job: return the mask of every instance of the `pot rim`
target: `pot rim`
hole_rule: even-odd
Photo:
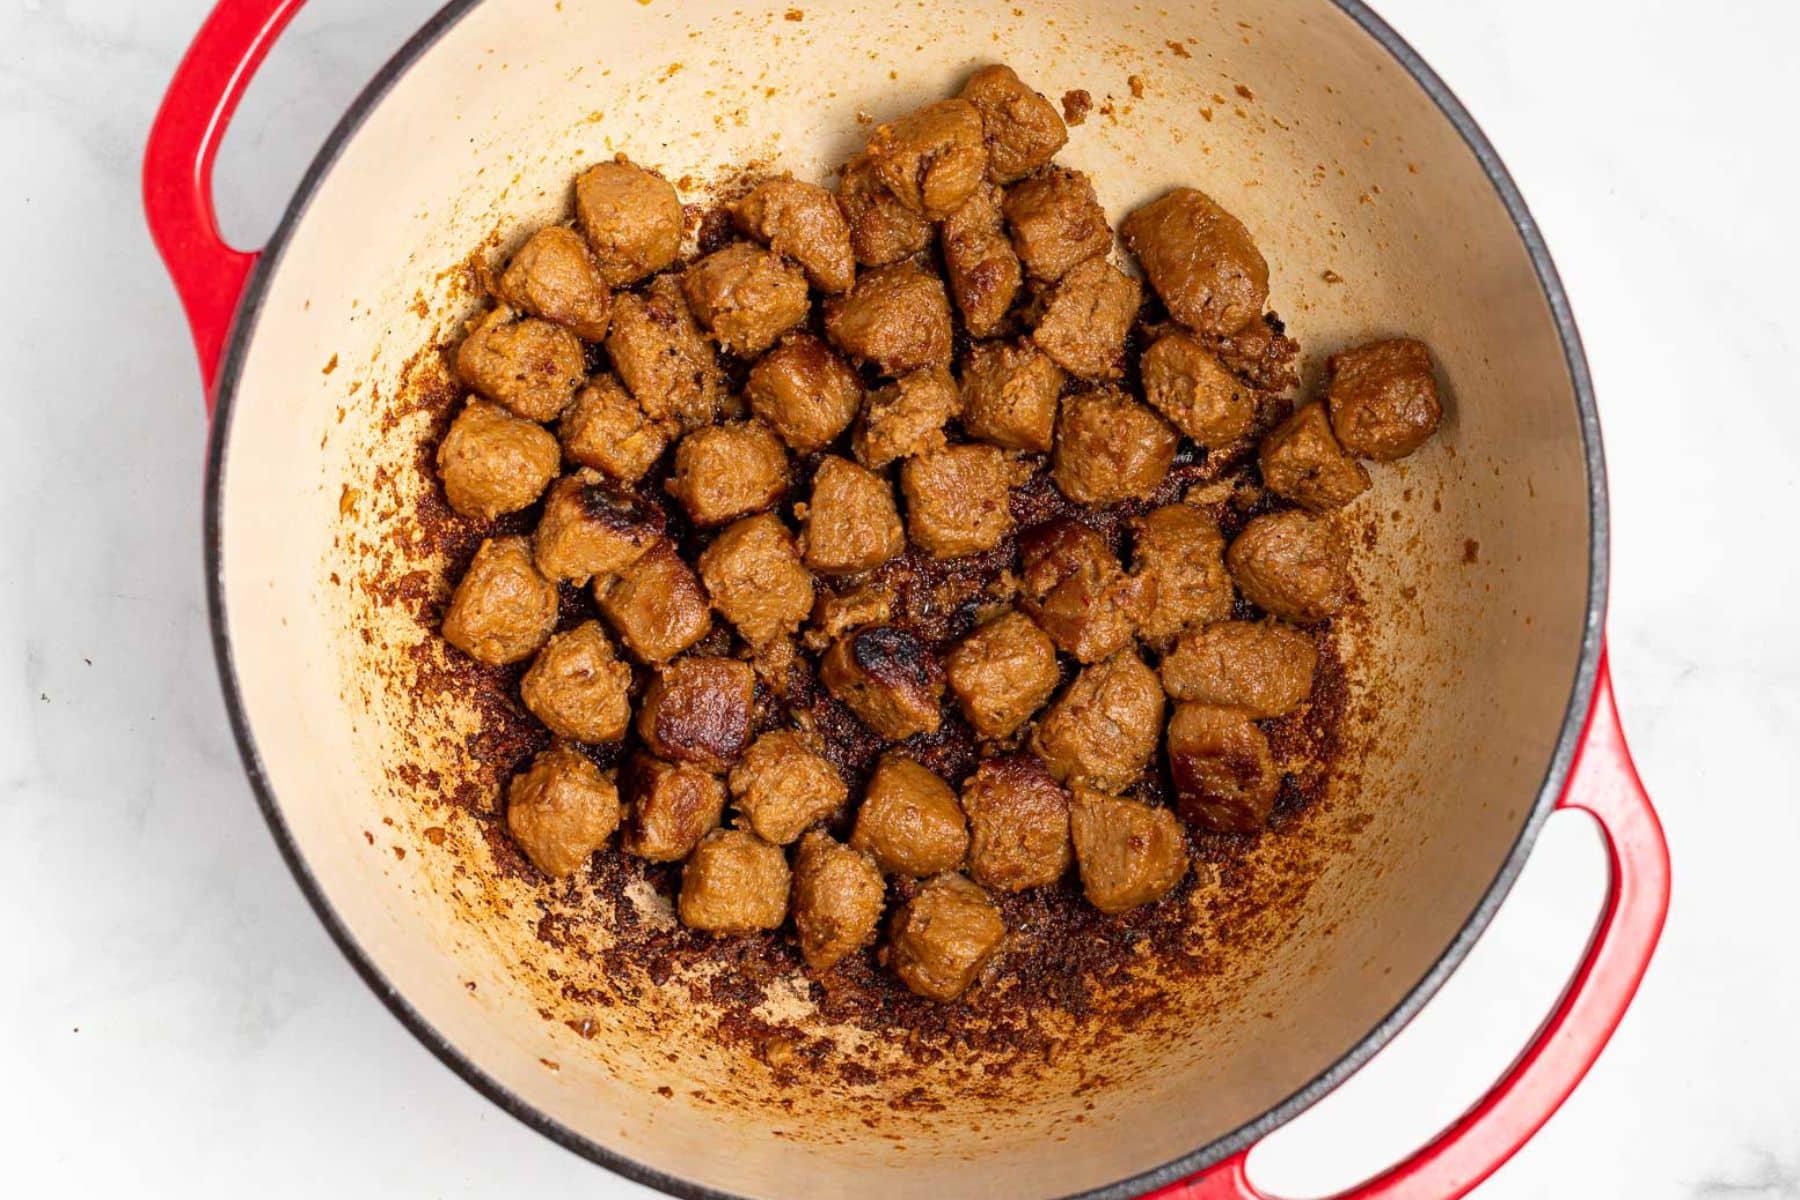
[[[1598,676],[1608,581],[1609,513],[1604,457],[1592,379],[1569,301],[1547,246],[1518,188],[1480,127],[1452,91],[1413,48],[1360,0],[1330,0],[1408,72],[1460,135],[1503,202],[1530,259],[1556,326],[1574,389],[1587,476],[1590,541],[1587,598],[1579,657],[1556,743],[1534,801],[1507,856],[1456,937],[1386,1016],[1342,1056],[1289,1096],[1241,1126],[1161,1165],[1069,1197],[1064,1200],[1124,1200],[1178,1181],[1247,1149],[1330,1093],[1385,1046],[1432,998],[1486,929],[1520,873],[1538,834],[1566,786]],[[303,858],[278,806],[246,713],[228,630],[222,563],[223,467],[244,360],[258,325],[269,280],[281,262],[295,228],[339,155],[394,84],[481,0],[448,0],[375,74],[342,116],[310,164],[249,277],[221,361],[207,452],[203,535],[210,634],[231,729],[250,783],[282,858],[338,949],[397,1020],[447,1067],[493,1103],[555,1143],[615,1173],[671,1195],[696,1200],[745,1200],[738,1195],[666,1173],[589,1139],[520,1098],[464,1055],[405,999],[353,937]]]

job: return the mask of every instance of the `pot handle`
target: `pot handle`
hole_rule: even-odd
[[[230,118],[249,83],[277,36],[301,7],[305,0],[219,0],[201,27],[177,69],[150,129],[142,173],[143,200],[151,235],[171,275],[192,329],[210,416],[220,356],[250,273],[259,255],[230,247],[220,233],[213,204],[212,177],[216,155]]]
[[[1499,1168],[1547,1122],[1593,1064],[1622,1018],[1649,963],[1666,917],[1670,892],[1670,861],[1661,826],[1634,767],[1619,720],[1604,647],[1595,693],[1568,785],[1557,808],[1585,810],[1597,821],[1608,845],[1612,879],[1608,898],[1594,936],[1569,986],[1535,1037],[1495,1086],[1472,1108],[1414,1155],[1379,1175],[1340,1194],[1337,1200],[1448,1200],[1464,1196]],[[1270,1200],[1247,1178],[1247,1149],[1203,1173],[1154,1193],[1148,1200]]]

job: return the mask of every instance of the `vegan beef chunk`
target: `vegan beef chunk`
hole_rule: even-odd
[[[659,538],[667,520],[660,509],[605,482],[597,473],[583,472],[559,480],[549,492],[533,538],[537,568],[549,578],[584,585],[592,577],[607,578],[635,563]]]
[[[585,864],[592,853],[605,845],[620,823],[620,805],[615,785],[587,758],[572,748],[557,746],[538,754],[527,769],[512,778],[507,789],[506,823],[509,835],[538,869],[552,878],[567,877]]]
[[[963,786],[961,801],[970,829],[968,872],[975,881],[994,891],[1015,892],[1052,884],[1063,876],[1071,862],[1068,795],[1038,760],[1027,754],[985,759]]]
[[[1172,464],[1179,442],[1177,435],[1159,416],[1114,387],[1069,396],[1061,405],[1051,472],[1060,492],[1079,504],[1102,506],[1132,499],[1147,499],[1161,483]]]
[[[827,574],[845,574],[869,570],[886,562],[905,550],[905,537],[891,487],[887,479],[845,459],[829,455],[819,462],[806,510],[803,558],[808,567]]]
[[[764,513],[732,523],[699,557],[699,572],[715,609],[736,627],[743,639],[753,647],[762,647],[797,630],[814,608],[815,592],[812,576],[805,568],[792,535],[774,514]]]
[[[696,656],[679,659],[658,670],[643,699],[638,715],[637,730],[646,745],[658,756],[671,761],[691,763],[719,773],[734,764],[749,743],[754,700],[755,676],[750,664],[727,658]]]
[[[597,376],[579,392],[558,426],[564,453],[574,462],[598,470],[624,484],[635,484],[656,464],[668,447],[669,437],[665,425],[652,421],[619,380],[609,373]]]
[[[1124,371],[1124,345],[1142,300],[1139,284],[1103,258],[1093,258],[1071,268],[1051,290],[1031,336],[1036,345],[1068,372],[1087,379],[1117,379]]]
[[[1193,188],[1177,188],[1131,213],[1122,224],[1122,236],[1172,317],[1195,332],[1223,335],[1234,334],[1261,315],[1268,293],[1268,266],[1244,225],[1209,197]]]
[[[1116,797],[1077,785],[1068,808],[1072,840],[1085,895],[1090,903],[1106,914],[1118,914],[1162,898],[1182,880],[1189,866],[1186,841],[1174,812],[1133,799]]]
[[[522,702],[553,734],[573,741],[592,744],[615,742],[624,737],[630,722],[631,669],[617,658],[613,645],[596,621],[588,621],[552,637],[539,652],[521,681]]]
[[[802,955],[812,972],[828,971],[846,956],[873,943],[885,905],[885,885],[880,871],[868,855],[838,843],[822,830],[813,830],[802,839],[794,855],[792,907]]]
[[[469,387],[531,422],[550,422],[562,413],[585,378],[585,361],[580,339],[565,327],[532,317],[518,318],[511,309],[500,306],[475,319],[457,350],[455,361],[457,376]]]
[[[531,506],[557,474],[560,466],[560,452],[554,437],[536,423],[516,416],[498,404],[472,397],[451,425],[437,451],[436,460],[448,503],[459,513],[485,521]]]
[[[1204,830],[1223,833],[1253,833],[1265,828],[1280,785],[1280,775],[1263,731],[1242,711],[1188,703],[1178,705],[1167,729],[1167,752],[1177,808],[1189,822]]]
[[[595,597],[603,615],[632,655],[640,662],[656,664],[668,661],[697,643],[712,628],[708,599],[693,569],[681,558],[672,543],[660,539],[613,581],[595,581]]]
[[[1144,352],[1139,363],[1146,401],[1186,436],[1209,449],[1226,449],[1248,436],[1255,425],[1258,405],[1257,392],[1230,372],[1198,340],[1185,333],[1174,331],[1163,334]]]
[[[1257,719],[1284,716],[1299,706],[1309,695],[1317,662],[1317,651],[1310,636],[1279,622],[1220,621],[1184,633],[1160,664],[1165,690],[1177,700],[1238,709]]]
[[[912,878],[923,878],[961,868],[970,842],[965,818],[954,792],[939,776],[904,754],[892,750],[881,757],[866,786],[851,839],[851,846],[869,853],[883,871]]]
[[[858,460],[870,469],[881,469],[895,460],[940,449],[947,443],[942,427],[960,410],[960,396],[949,372],[941,367],[913,372],[869,394],[863,416],[852,438],[852,448]]]
[[[930,220],[939,221],[953,214],[984,179],[989,165],[981,114],[970,101],[952,98],[929,104],[892,122],[877,127],[865,151],[876,179],[906,206]]]
[[[1061,367],[1027,340],[1011,343],[986,342],[972,346],[963,362],[960,377],[962,424],[969,436],[1006,448],[1030,452],[1046,452],[1052,449],[1059,397],[1066,377]]]
[[[742,356],[756,355],[772,346],[779,336],[804,321],[811,306],[805,274],[768,249],[739,241],[710,254],[687,268],[682,275],[683,294],[695,318],[711,332],[724,350]]]
[[[944,874],[929,880],[897,911],[891,925],[888,964],[913,993],[938,1001],[952,1001],[966,992],[1005,937],[1006,929],[1002,914],[980,887],[958,874]]]
[[[866,156],[861,156],[844,166],[836,198],[849,226],[852,247],[857,262],[866,266],[877,267],[898,262],[922,251],[931,243],[932,224],[897,197],[877,178],[872,160]]]
[[[443,638],[481,664],[495,666],[522,661],[536,652],[548,639],[557,621],[559,602],[557,584],[541,575],[533,563],[530,544],[523,536],[507,536],[488,539],[481,544],[453,594],[441,626]]]
[[[1004,228],[997,187],[984,183],[942,224],[940,238],[947,283],[970,336],[980,338],[991,336],[999,329],[1017,298],[1022,282],[1022,267]]]
[[[1333,429],[1343,448],[1358,456],[1384,462],[1406,457],[1421,446],[1437,428],[1443,414],[1429,351],[1423,343],[1407,338],[1370,343],[1332,356],[1328,362],[1329,376],[1326,395]]]
[[[681,922],[689,928],[720,934],[740,934],[778,928],[787,916],[791,875],[783,852],[744,830],[718,830],[705,836],[684,865],[677,908]]]
[[[652,422],[672,422],[687,430],[711,424],[718,416],[725,385],[712,344],[706,339],[688,307],[678,277],[661,274],[641,293],[621,293],[616,299],[611,330],[605,346],[614,368]]]
[[[786,492],[789,482],[788,458],[780,439],[759,422],[750,421],[701,428],[687,435],[676,448],[674,473],[665,485],[667,491],[679,501],[695,524],[704,527],[716,526],[774,506]]]
[[[1224,562],[1225,541],[1217,525],[1205,511],[1184,503],[1160,507],[1132,521],[1134,569],[1138,575],[1155,582],[1154,603],[1138,628],[1142,637],[1159,650],[1184,629],[1197,624],[1225,619],[1231,614],[1234,598],[1233,585]]]
[[[1099,661],[1130,645],[1140,625],[1151,612],[1156,601],[1156,581],[1143,576],[1126,576],[1101,535],[1071,519],[1061,519],[1033,529],[1021,539],[1021,605],[1061,650],[1085,664]]]
[[[886,376],[898,376],[924,368],[949,366],[952,355],[952,331],[950,306],[941,280],[913,262],[907,261],[863,272],[848,294],[830,298],[825,305],[824,327],[832,343],[855,361],[869,363]]]
[[[1063,278],[1072,268],[1090,259],[1103,258],[1112,249],[1113,233],[1087,174],[1052,166],[1013,185],[1005,194],[1003,209],[1014,249],[1028,274],[1036,281],[1052,283]]]
[[[673,186],[659,176],[622,158],[590,167],[575,182],[577,220],[594,254],[601,279],[615,287],[633,283],[672,264],[679,252],[684,223],[681,203]]]
[[[795,841],[808,827],[835,814],[845,803],[849,790],[833,766],[826,760],[809,750],[800,735],[790,730],[775,730],[759,736],[730,773],[729,784],[735,805],[750,828],[765,841],[781,846]]]
[[[1068,132],[1059,112],[1049,100],[1023,83],[1011,68],[1003,65],[992,65],[977,70],[965,84],[960,94],[980,112],[989,157],[988,176],[999,184],[1014,181],[1049,162],[1068,140]]]
[[[1085,784],[1109,793],[1120,793],[1137,781],[1154,758],[1163,724],[1164,694],[1160,682],[1134,651],[1128,648],[1107,660],[1084,668],[1053,702],[1040,719],[1031,746],[1056,778],[1068,785]]]
[[[751,367],[745,385],[745,396],[754,414],[772,429],[798,454],[809,454],[827,447],[847,429],[861,406],[863,390],[859,377],[839,356],[817,338],[799,332],[785,338]]]
[[[1269,490],[1312,511],[1321,512],[1346,505],[1370,486],[1370,477],[1361,464],[1344,452],[1333,433],[1324,403],[1312,403],[1303,407],[1264,437],[1259,452],[1259,464],[1264,484]]]
[[[855,262],[849,226],[831,193],[822,187],[783,176],[763,182],[729,208],[736,228],[766,244],[774,253],[799,263],[812,287],[831,295],[848,290],[854,280]]]
[[[1229,546],[1226,557],[1227,566],[1243,596],[1271,615],[1300,624],[1316,623],[1339,612],[1350,596],[1349,545],[1328,519],[1291,510],[1260,516],[1252,520]]]
[[[972,443],[948,447],[907,459],[900,470],[901,489],[906,503],[907,527],[911,540],[936,559],[950,559],[994,549],[1013,528],[1009,505],[1011,488],[1022,480],[1018,465],[1006,451],[991,445]]]
[[[621,775],[621,784],[630,810],[620,846],[628,853],[651,862],[678,862],[688,857],[702,838],[720,825],[726,798],[726,782],[697,765],[669,762],[641,752],[632,757]]]
[[[981,738],[1003,739],[1011,736],[1048,701],[1060,678],[1054,643],[1028,616],[1009,609],[971,632],[946,657],[947,680],[965,718]]]
[[[609,329],[611,293],[583,236],[564,226],[547,226],[531,236],[514,255],[497,284],[496,291],[511,307],[566,327],[588,342],[603,342]]]
[[[834,644],[821,661],[819,676],[826,688],[879,736],[892,741],[938,730],[941,720],[939,701],[944,687],[942,667],[928,646],[914,633],[896,626],[883,626],[856,631]]]

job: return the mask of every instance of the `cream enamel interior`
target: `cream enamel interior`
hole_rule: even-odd
[[[222,434],[221,557],[226,623],[245,714],[282,819],[320,889],[377,971],[457,1052],[511,1093],[581,1137],[671,1177],[741,1195],[815,1194],[1052,1196],[1098,1187],[1152,1169],[1257,1118],[1346,1053],[1415,985],[1455,938],[1515,843],[1554,751],[1581,650],[1589,564],[1588,490],[1576,401],[1552,317],[1519,236],[1472,153],[1418,85],[1371,37],[1329,3],[1290,0],[1151,7],[1069,1],[972,7],[929,0],[765,7],[708,0],[594,3],[486,0],[446,31],[373,109],[325,174],[266,283]],[[1342,843],[1262,952],[1235,962],[1231,980],[1084,1065],[1080,1095],[1067,1063],[1022,1076],[1004,1098],[959,1099],[951,1077],[922,1076],[945,1110],[898,1110],[879,1085],[841,1105],[810,1099],[785,1112],[761,1064],[709,1041],[681,996],[648,992],[639,1010],[599,1012],[591,1039],[539,1014],[543,995],[517,968],[534,947],[485,913],[531,913],[530,892],[481,878],[479,847],[458,858],[420,836],[443,823],[392,770],[407,736],[468,729],[472,717],[449,706],[422,712],[368,671],[371,655],[402,655],[421,633],[358,588],[355,554],[417,486],[418,420],[380,428],[408,357],[470,310],[452,269],[492,235],[500,248],[563,210],[578,167],[618,151],[698,181],[750,160],[820,178],[858,143],[860,112],[879,119],[955,89],[972,65],[1003,59],[1050,96],[1085,87],[1097,105],[1062,157],[1093,174],[1114,218],[1170,184],[1197,184],[1246,221],[1272,265],[1272,302],[1303,346],[1309,383],[1331,349],[1377,334],[1408,332],[1430,342],[1450,391],[1443,434],[1405,464],[1380,470],[1357,515],[1380,532],[1358,563],[1370,618],[1352,629],[1360,699],[1351,734],[1367,766],[1333,793],[1324,818]]]

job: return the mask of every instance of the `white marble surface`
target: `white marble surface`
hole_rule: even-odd
[[[142,227],[135,180],[146,122],[205,0],[15,0],[0,7],[0,228],[8,231],[10,281],[0,294],[0,378],[6,381],[0,610],[0,933],[0,1133],[7,1195],[646,1195],[544,1141],[461,1085],[391,1019],[330,945],[283,868],[250,798],[226,726],[206,638],[198,541],[203,422],[184,324]],[[1703,18],[1692,4],[1386,0],[1381,9],[1466,99],[1519,179],[1567,279],[1601,392],[1614,498],[1613,662],[1627,726],[1675,849],[1677,893],[1662,951],[1629,1018],[1579,1093],[1482,1196],[1800,1198],[1800,956],[1794,879],[1800,850],[1800,643],[1797,632],[1800,405],[1792,74],[1800,11],[1781,0],[1738,0]],[[1597,841],[1577,818],[1558,819],[1489,937],[1430,1009],[1362,1075],[1258,1151],[1252,1171],[1271,1190],[1317,1196],[1389,1161],[1472,1098],[1515,1051],[1556,992],[1603,890]],[[268,230],[320,138],[366,76],[435,5],[431,0],[314,0],[265,67],[228,142],[218,187],[228,229],[248,245]]]

